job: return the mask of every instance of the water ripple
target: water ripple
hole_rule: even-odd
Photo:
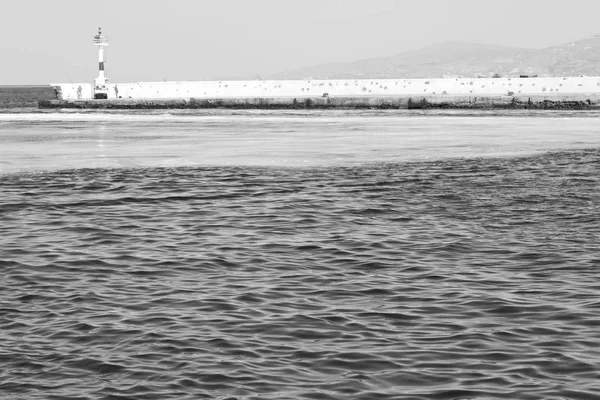
[[[199,167],[194,168],[92,169],[1,175],[0,213],[3,289],[0,296],[1,392],[8,399],[199,399],[399,399],[596,399],[600,391],[598,361],[600,354],[598,283],[600,244],[600,151],[589,149],[506,159],[457,159],[425,163],[375,164],[357,167],[277,168]]]

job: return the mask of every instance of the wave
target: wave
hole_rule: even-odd
[[[288,120],[312,118],[319,119],[331,119],[342,118],[347,121],[378,117],[397,118],[425,119],[433,117],[440,118],[470,117],[487,118],[529,118],[533,117],[546,119],[561,118],[596,118],[600,116],[600,110],[571,111],[507,110],[372,110],[238,110],[216,109],[172,110],[95,110],[63,109],[58,111],[38,110],[29,108],[19,109],[0,109],[0,121],[33,121],[37,122],[76,121],[145,121],[149,122],[162,121],[188,121],[195,118],[206,119],[226,119],[240,117],[268,120],[284,119]]]
[[[552,399],[595,399],[600,391],[597,364],[600,354],[598,307],[600,149],[581,151],[564,151],[510,159],[455,159],[426,162],[301,169],[218,167],[92,169],[0,176],[0,247],[2,251],[0,305],[3,347],[0,390],[9,398],[45,399],[110,398],[195,398],[222,399],[267,397],[281,399],[465,399],[469,398]]]

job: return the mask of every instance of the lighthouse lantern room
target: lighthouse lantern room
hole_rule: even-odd
[[[108,87],[109,79],[105,75],[105,68],[104,47],[108,45],[108,40],[106,36],[102,35],[102,31],[100,27],[97,34],[94,37],[94,45],[98,46],[99,64],[99,73],[98,77],[94,80],[94,99],[107,99],[108,95]]]

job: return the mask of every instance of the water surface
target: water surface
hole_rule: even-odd
[[[13,399],[597,399],[600,392],[599,276],[600,258],[600,150],[596,116],[583,113],[531,115],[513,114],[471,115],[284,113],[47,113],[31,111],[0,113],[0,271],[3,279],[0,294],[0,397]]]

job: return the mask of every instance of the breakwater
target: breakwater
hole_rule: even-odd
[[[588,98],[573,96],[558,98],[554,96],[550,98],[537,96],[531,97],[450,97],[446,98],[422,96],[418,97],[407,97],[387,98],[381,97],[359,98],[250,98],[228,99],[145,99],[115,100],[43,100],[39,102],[39,108],[122,109],[196,109],[203,108],[260,109],[328,109],[332,108],[353,109],[426,109],[451,108],[460,109],[569,109],[573,110],[599,108],[597,101],[593,102]]]
[[[53,84],[57,99],[40,101],[40,108],[272,108],[495,108],[576,109],[597,107],[600,94],[600,77],[557,77],[553,78],[513,78],[389,79],[334,80],[258,81],[156,82],[109,84],[108,99],[94,100],[92,84]]]

